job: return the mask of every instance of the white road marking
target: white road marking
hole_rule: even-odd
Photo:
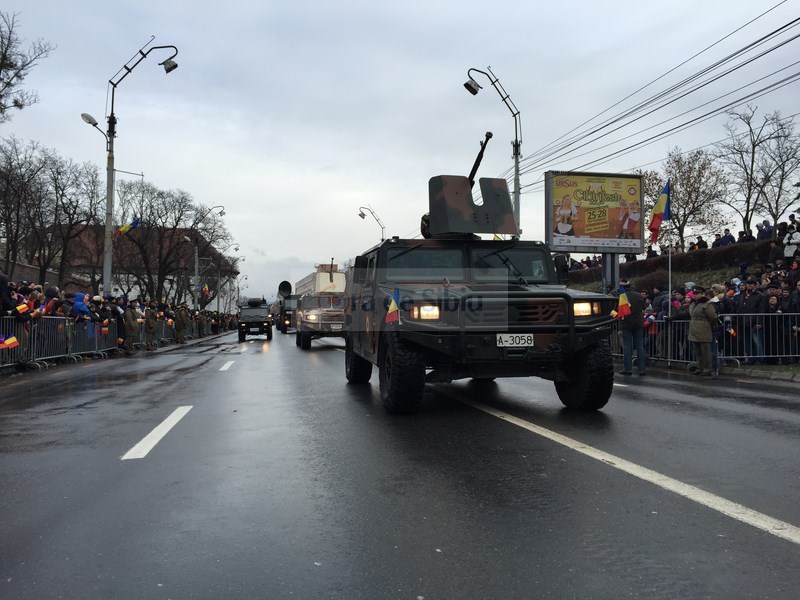
[[[171,429],[192,409],[191,405],[177,407],[171,414],[125,454],[121,458],[121,460],[143,459]]]
[[[347,351],[343,348],[336,348],[336,350],[341,352],[345,352]]]
[[[218,370],[221,371],[226,371],[233,365],[235,361],[228,361]]]
[[[624,388],[628,387],[628,384],[622,384],[614,382],[613,385],[617,387],[621,387]]]
[[[581,442],[483,404],[461,399],[462,402],[490,415],[527,430],[626,473],[674,493],[775,536],[800,545],[800,528],[698,488],[595,448]]]

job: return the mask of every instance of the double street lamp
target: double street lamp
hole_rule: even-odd
[[[163,49],[169,49],[173,51],[170,57],[159,63],[167,73],[174,71],[178,65],[173,59],[178,53],[177,47],[171,45],[159,46],[154,46],[145,50],[154,38],[149,41],[108,81],[111,88],[111,103],[110,112],[107,119],[107,131],[103,132],[98,125],[98,121],[91,115],[87,113],[81,113],[82,119],[103,134],[106,140],[107,158],[106,203],[104,237],[103,272],[101,287],[101,293],[110,294],[113,288],[112,281],[112,266],[113,212],[115,177],[114,160],[114,139],[116,135],[116,126],[117,120],[114,112],[115,94],[116,88],[131,71],[154,50]]]
[[[476,95],[482,87],[476,82],[472,76],[473,72],[482,74],[488,78],[491,84],[499,94],[502,100],[512,114],[514,119],[515,133],[515,138],[512,143],[514,163],[514,216],[518,230],[521,234],[520,217],[520,179],[519,166],[521,139],[521,126],[520,113],[508,94],[492,71],[490,67],[487,67],[488,73],[479,69],[471,68],[467,71],[468,77],[468,81],[464,83],[464,87],[473,95]]]

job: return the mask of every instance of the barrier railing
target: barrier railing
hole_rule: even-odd
[[[93,355],[102,356],[119,348],[117,324],[115,318],[106,323],[86,320],[78,320],[62,317],[45,316],[23,322],[14,317],[0,317],[0,336],[4,340],[12,340],[13,347],[5,347],[5,343],[0,344],[0,368],[23,363],[29,363],[42,365],[45,361],[63,358]],[[164,345],[176,341],[176,329],[173,319],[157,319],[153,342]],[[134,347],[145,347],[147,340],[144,323],[140,323],[134,342]],[[187,338],[198,336],[198,323],[192,322],[186,333]]]
[[[712,346],[712,360],[716,371],[721,364],[780,363],[794,363],[800,361],[800,313],[767,313],[763,314],[740,314],[720,315],[720,325],[715,328]],[[672,320],[652,321],[643,331],[646,352],[649,360],[683,363],[691,363],[695,361],[693,344],[688,341],[689,320]],[[612,337],[612,353],[622,355],[621,335],[615,322],[615,333]]]

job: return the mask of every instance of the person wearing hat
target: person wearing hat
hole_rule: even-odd
[[[636,291],[628,280],[620,280],[620,295],[625,294],[630,307],[630,314],[618,317],[620,321],[619,328],[622,334],[623,358],[623,369],[619,374],[624,375],[632,375],[633,350],[636,349],[638,369],[640,377],[646,375],[646,355],[644,347],[644,315],[643,311],[644,305],[641,294]]]
[[[719,322],[716,310],[708,297],[704,288],[696,285],[694,290],[694,298],[689,307],[690,322],[688,332],[688,340],[694,345],[696,360],[696,374],[703,376],[713,376],[711,346]]]

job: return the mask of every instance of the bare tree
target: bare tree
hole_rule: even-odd
[[[27,48],[23,49],[23,42],[17,32],[17,15],[0,12],[0,123],[5,122],[11,118],[10,109],[16,109],[20,110],[39,101],[35,91],[27,90],[22,88],[26,78],[39,60],[47,57],[54,47],[40,39],[31,42]]]
[[[786,132],[786,121],[776,112],[762,118],[760,122],[755,119],[756,107],[749,106],[741,112],[729,112],[730,120],[726,125],[727,139],[717,144],[716,155],[726,167],[730,184],[729,193],[719,201],[731,208],[741,217],[743,229],[747,231],[751,230],[751,223],[755,215],[759,210],[776,171],[773,158],[768,151]],[[744,125],[744,131],[739,134],[738,127]]]
[[[645,196],[646,214],[651,214],[655,203],[667,179],[671,182],[671,194],[670,221],[663,224],[659,234],[659,239],[663,239],[667,234],[669,228],[677,234],[677,241],[683,248],[690,229],[693,233],[704,234],[719,230],[725,223],[724,216],[720,213],[718,205],[726,190],[726,179],[723,169],[716,165],[712,155],[701,149],[692,151],[684,154],[679,148],[675,148],[669,154],[663,165],[663,175],[657,171],[639,171],[643,178],[643,191]]]
[[[12,137],[6,140],[0,140],[0,228],[0,233],[5,240],[5,251],[4,270],[12,278],[16,264],[24,251],[26,238],[30,235],[29,204],[33,202],[32,191],[39,176],[45,166],[45,162],[37,144],[31,143],[24,145],[16,138]]]
[[[671,200],[670,221],[673,229],[677,234],[679,244],[684,248],[687,235],[690,229],[695,234],[707,234],[719,231],[727,222],[719,208],[719,204],[726,194],[726,176],[723,169],[715,164],[714,157],[702,148],[683,154],[678,147],[669,154],[665,164],[665,172],[671,183]]]
[[[767,182],[762,192],[762,196],[759,203],[762,210],[771,218],[773,227],[777,227],[778,223],[784,215],[795,210],[794,204],[798,199],[793,196],[789,181],[800,169],[800,137],[794,132],[794,124],[791,118],[783,119],[777,118],[775,123],[776,133],[765,145],[765,153],[768,158],[762,165],[761,177]]]

